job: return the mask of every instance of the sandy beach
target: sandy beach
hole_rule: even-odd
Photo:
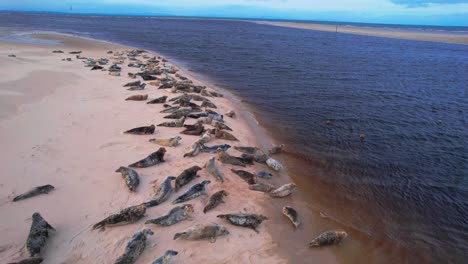
[[[362,35],[380,37],[414,40],[438,42],[448,43],[463,44],[468,45],[468,36],[466,33],[462,34],[458,34],[439,32],[417,32],[414,30],[409,30],[389,28],[388,29],[382,28],[359,27],[353,26],[330,25],[324,24],[303,23],[289,22],[255,21],[256,23],[268,25],[285,27],[305,29],[330,32],[336,32],[341,33]]]
[[[141,228],[151,228],[155,234],[149,238],[149,245],[136,263],[149,263],[169,249],[179,251],[173,263],[289,263],[285,248],[281,249],[275,240],[281,239],[283,244],[289,244],[284,230],[279,234],[274,234],[279,225],[294,231],[291,224],[270,197],[264,193],[249,191],[247,183],[230,171],[233,166],[218,164],[225,176],[224,184],[217,181],[203,169],[198,173],[201,177],[193,181],[161,205],[147,209],[145,217],[136,223],[108,228],[102,232],[90,229],[92,225],[121,209],[148,201],[154,193],[154,185],[159,186],[168,175],[177,176],[185,169],[195,165],[202,167],[214,154],[202,153],[194,157],[182,158],[188,147],[200,137],[180,134],[181,128],[156,127],[155,135],[131,135],[122,133],[131,128],[164,122],[161,104],[148,104],[144,101],[124,101],[127,97],[136,94],[149,94],[148,100],[165,95],[170,98],[180,95],[148,84],[143,91],[128,91],[123,85],[137,79],[130,79],[126,73],[139,71],[122,64],[121,76],[110,76],[107,71],[93,71],[84,67],[84,63],[68,52],[76,50],[84,51],[79,56],[94,58],[113,57],[106,51],[123,52],[133,49],[114,44],[61,35],[38,35],[34,37],[59,41],[61,45],[41,45],[0,42],[0,68],[3,72],[0,82],[0,137],[2,146],[7,150],[2,153],[3,170],[0,188],[1,239],[0,244],[0,260],[17,261],[28,256],[24,246],[30,227],[32,213],[39,212],[57,231],[53,232],[42,255],[47,263],[113,263],[122,253],[130,237]],[[194,184],[209,178],[208,195],[225,189],[229,194],[224,204],[206,214],[202,212],[209,196],[203,196],[187,202],[193,205],[195,210],[192,221],[184,221],[169,227],[145,225],[145,221],[166,214],[174,205],[170,202]],[[206,145],[225,144],[241,146],[262,146],[258,139],[259,128],[252,129],[249,111],[228,96],[210,98],[217,106],[218,114],[234,110],[237,114],[234,118],[224,117],[240,143],[216,139]],[[151,138],[170,138],[179,135],[183,138],[178,147],[166,147],[165,162],[153,167],[137,169],[141,182],[135,194],[128,190],[120,174],[113,172],[120,166],[126,166],[157,150],[160,146],[147,142]],[[174,234],[196,224],[208,224],[221,223],[231,232],[228,236],[218,238],[217,242],[173,240]],[[270,218],[259,226],[259,235],[247,228],[237,227],[217,218],[218,213],[262,213]],[[12,203],[12,198],[39,185],[51,184],[56,187],[51,193]],[[336,261],[330,250],[319,250],[310,256],[328,264]],[[268,182],[277,186],[291,182],[285,173],[274,173],[274,178]],[[269,170],[266,165],[256,163],[245,170],[252,171]],[[193,78],[189,73],[179,69],[178,73],[191,79],[195,85],[208,85]],[[280,200],[284,203],[292,202],[294,194]],[[242,154],[232,148],[227,152],[238,157]],[[262,141],[271,146],[272,142],[261,135]],[[309,241],[299,241],[305,250]],[[63,54],[52,53],[53,50],[64,50]],[[185,124],[193,124],[197,120],[189,119]]]

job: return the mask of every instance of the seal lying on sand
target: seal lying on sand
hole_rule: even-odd
[[[10,263],[8,264],[38,264],[43,262],[43,258],[41,257],[32,257],[30,258],[24,259],[18,262]]]
[[[120,172],[122,175],[123,179],[124,179],[127,186],[130,191],[135,192],[140,182],[139,176],[137,172],[134,170],[133,169],[121,166],[121,167],[116,170],[115,172]]]
[[[147,100],[148,96],[147,94],[143,95],[133,95],[125,99],[126,101],[130,100],[135,101],[143,101]]]
[[[201,137],[199,141],[203,144],[208,143],[213,137],[209,131],[205,131],[205,132]]]
[[[126,134],[143,135],[153,134],[155,130],[155,126],[153,125],[149,126],[144,126],[131,129],[124,132]]]
[[[171,262],[172,257],[177,255],[178,253],[177,251],[171,250],[167,250],[164,255],[153,261],[151,264],[170,264]]]
[[[104,67],[97,65],[96,65],[92,67],[91,70],[102,70]]]
[[[137,86],[132,86],[126,90],[132,91],[137,90],[144,90],[146,86],[146,85],[147,84],[143,83]]]
[[[81,51],[73,51],[69,52],[69,54],[80,54],[83,52]]]
[[[295,190],[296,186],[294,183],[288,183],[290,184],[285,184],[278,188],[274,190],[269,193],[271,197],[280,198],[285,197],[289,195]]]
[[[209,225],[203,226],[205,225],[198,224],[180,233],[176,233],[174,236],[174,240],[178,239],[179,238],[183,238],[187,240],[196,240],[209,239],[212,243],[216,242],[216,237],[219,236],[228,235],[229,231],[223,226],[218,224],[214,225]]]
[[[280,171],[283,170],[283,166],[276,160],[272,158],[268,158],[266,162],[266,163],[268,166],[276,171]]]
[[[158,124],[158,126],[169,127],[183,127],[186,117],[184,116],[179,119],[174,121],[166,122],[165,122]]]
[[[223,122],[221,121],[215,121],[213,125],[214,128],[222,130],[227,130],[232,131],[232,129]],[[214,116],[209,116],[212,117]]]
[[[207,100],[205,101],[203,101],[201,105],[201,107],[204,107],[215,108],[216,110],[217,106],[215,104]]]
[[[166,105],[164,105],[166,108],[163,110],[159,112],[162,113],[172,113],[180,109],[180,106],[168,106],[166,107]]]
[[[130,82],[124,85],[123,87],[129,87],[140,86],[142,84],[141,81],[137,80],[139,81]]]
[[[186,205],[178,206],[170,210],[167,214],[155,219],[152,219],[145,222],[145,224],[153,224],[161,226],[170,226],[175,224],[184,220],[192,220],[191,215],[194,211],[193,205],[189,204],[184,204]]]
[[[208,172],[210,174],[215,177],[215,178],[221,182],[224,182],[224,177],[222,173],[219,169],[215,162],[215,158],[214,157],[210,159],[204,166]]]
[[[269,149],[269,154],[271,155],[281,153],[283,150],[285,146],[285,144],[280,144],[282,145],[274,146],[270,151]]]
[[[177,192],[180,188],[184,186],[196,178],[200,177],[201,176],[197,175],[198,171],[200,171],[202,168],[198,166],[192,166],[192,167],[185,169],[177,178],[175,182],[175,191]]]
[[[255,154],[257,152],[258,148],[256,147],[248,147],[236,146],[233,148],[241,152],[248,154]]]
[[[51,52],[53,53],[65,53],[61,50],[55,50],[53,51]]]
[[[327,246],[339,244],[343,239],[347,237],[347,233],[344,231],[326,231],[314,239],[309,243],[309,247],[314,247]]]
[[[224,114],[227,116],[231,118],[234,118],[236,114],[235,113],[233,110],[230,111]]]
[[[177,178],[173,176],[168,176],[164,181],[159,187],[152,199],[152,200],[149,201],[144,203],[145,207],[150,207],[158,205],[165,201],[169,198],[173,191],[172,187],[171,182]]]
[[[208,203],[204,208],[203,212],[205,213],[217,207],[219,204],[224,203],[223,198],[228,196],[228,194],[224,189],[213,194],[210,198]]]
[[[185,128],[186,129],[180,132],[182,134],[191,135],[195,135],[200,136],[203,132],[205,129],[203,125],[199,124],[194,124],[196,125],[184,125]]]
[[[265,183],[256,183],[254,184],[250,184],[249,187],[250,190],[257,191],[261,192],[268,193],[275,189],[275,186],[271,184]]]
[[[171,138],[159,139],[153,138],[155,139],[151,139],[148,141],[157,144],[161,146],[174,147],[178,146],[181,139],[183,139],[179,136],[178,136]]]
[[[240,141],[237,138],[228,132],[223,130],[217,129],[215,129],[215,136],[216,138],[221,139],[232,141]]]
[[[212,116],[207,116],[209,117],[203,117],[198,119],[197,122],[197,123],[202,124],[212,124],[213,118]]]
[[[244,153],[240,156],[243,158],[247,159],[251,159],[256,162],[266,164],[267,160],[269,159],[268,155],[267,155],[263,153],[248,154]]]
[[[282,210],[283,215],[284,215],[292,222],[296,229],[298,228],[301,223],[301,219],[297,211],[293,208],[289,206],[285,206]]]
[[[257,180],[255,175],[247,171],[243,170],[239,170],[231,169],[231,171],[239,176],[250,185],[257,183]]]
[[[182,156],[185,157],[193,157],[199,154],[203,145],[200,141],[201,140],[198,140],[191,144],[191,145],[189,150]]]
[[[130,264],[134,263],[137,259],[143,252],[146,246],[147,238],[147,236],[153,235],[154,234],[152,230],[148,229],[144,229],[135,233],[129,241],[126,246],[124,253],[119,257],[117,259],[114,263],[117,264]]]
[[[255,176],[260,177],[258,178],[270,179],[274,176],[269,172],[264,171],[260,171],[260,172],[255,173]]]
[[[241,214],[223,214],[216,216],[219,218],[227,220],[230,223],[237,226],[252,228],[255,232],[259,233],[260,232],[256,229],[263,221],[268,219],[266,216],[254,214],[245,214],[239,213]]]
[[[115,225],[121,223],[126,224],[135,222],[142,218],[145,215],[146,211],[146,207],[144,204],[140,204],[142,205],[133,206],[123,209],[119,212],[116,214],[111,215],[99,222],[94,225],[93,224],[93,229],[100,229],[101,231],[105,229],[105,226]]]
[[[36,255],[40,254],[41,250],[45,247],[47,238],[49,237],[49,230],[55,230],[39,213],[35,212],[32,216],[32,223],[26,243],[26,247],[28,252],[31,257],[35,257]]]
[[[209,180],[205,180],[202,182],[194,185],[183,194],[173,201],[173,204],[181,203],[198,197],[202,195],[207,195],[206,188],[207,185],[211,183],[211,181]]]
[[[133,167],[144,168],[159,164],[163,162],[164,162],[164,154],[166,153],[166,149],[162,147],[155,152],[151,154],[145,158],[139,161],[129,165],[128,167]]]
[[[161,97],[154,99],[146,103],[149,104],[160,104],[165,103],[168,97],[166,96],[161,96]]]
[[[248,163],[250,165],[251,163],[247,160],[243,158],[231,156],[221,149],[218,149],[217,152],[217,159],[223,163],[228,164],[245,167]]]
[[[222,149],[223,151],[227,151],[231,146],[227,144],[221,144],[223,145],[218,145],[210,146],[202,145],[201,150],[201,152],[210,153],[216,153],[217,151],[217,149]]]
[[[179,109],[166,116],[164,116],[164,118],[171,119],[179,119],[183,117],[185,117],[193,110],[191,109],[186,108],[183,108]]]
[[[51,191],[55,189],[54,186],[50,185],[42,185],[44,186],[39,186],[23,194],[14,197],[13,202],[14,202],[29,198],[42,194],[47,194]]]

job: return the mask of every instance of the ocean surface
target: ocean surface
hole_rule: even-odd
[[[301,197],[305,198],[309,215],[327,214],[329,218],[317,221],[333,221],[334,225],[322,224],[328,227],[339,227],[351,231],[350,245],[355,253],[339,254],[338,260],[343,263],[465,263],[468,256],[468,46],[462,45],[382,38],[277,27],[242,21],[140,17],[90,16],[39,14],[0,13],[0,26],[28,30],[55,31],[110,41],[156,51],[208,81],[237,95],[251,108],[256,117],[276,141],[287,144],[287,152],[282,160],[286,165],[291,176],[301,189]],[[413,30],[468,32],[468,28],[406,27]]]

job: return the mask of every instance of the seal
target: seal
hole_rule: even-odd
[[[288,196],[295,190],[296,186],[294,183],[288,183],[290,184],[285,184],[274,190],[269,193],[271,197],[280,198],[282,198]]]
[[[131,129],[124,132],[126,134],[143,135],[153,134],[155,130],[155,126],[153,125],[149,126],[144,126]]]
[[[213,125],[215,129],[216,128],[222,130],[222,129],[226,130],[233,131],[232,129],[223,122],[219,121],[215,121]],[[212,117],[214,116],[209,116]]]
[[[212,116],[207,116],[209,117],[202,117],[197,120],[197,123],[202,124],[212,124],[213,118]]]
[[[150,207],[158,205],[162,203],[168,199],[172,193],[173,191],[172,187],[171,182],[177,178],[173,176],[168,176],[164,181],[159,187],[150,201],[144,203],[145,207]]]
[[[216,128],[215,131],[215,137],[219,139],[222,139],[232,141],[239,141],[236,137],[229,133],[229,132],[222,130]]]
[[[223,226],[218,224],[212,225],[208,225],[204,226],[204,225],[199,224],[194,226],[193,226],[182,232],[174,234],[174,240],[181,238],[188,240],[196,240],[209,239],[212,243],[216,242],[216,237],[221,236],[228,235],[229,231]]]
[[[175,185],[175,191],[177,192],[180,188],[184,186],[196,178],[200,177],[201,176],[197,175],[198,171],[202,170],[202,168],[198,166],[193,166],[191,167],[186,169],[176,178]]]
[[[206,100],[207,101],[203,101],[201,105],[201,107],[204,107],[215,108],[216,110],[217,106],[215,104],[210,101]]]
[[[28,252],[31,257],[35,257],[36,255],[40,254],[41,250],[45,247],[47,239],[49,236],[49,230],[55,230],[39,213],[35,212],[32,216],[32,222],[28,237],[26,243],[26,247]]]
[[[283,166],[276,160],[272,158],[268,158],[266,161],[266,164],[271,168],[276,171],[280,171],[283,170]]]
[[[184,125],[185,128],[186,129],[180,132],[182,134],[191,135],[195,135],[199,136],[203,133],[205,129],[203,125],[199,124],[194,124],[196,125]]]
[[[208,203],[204,208],[203,212],[205,213],[217,207],[219,204],[224,203],[223,198],[228,196],[228,194],[224,189],[213,194],[210,198]]]
[[[201,144],[200,140],[197,140],[191,145],[189,150],[182,156],[185,157],[192,157],[197,155],[200,153],[202,146],[202,142]]]
[[[140,182],[139,176],[137,172],[134,170],[133,169],[121,166],[114,172],[119,172],[122,174],[122,178],[124,179],[127,186],[130,191],[135,192]]]
[[[139,81],[130,82],[124,85],[123,87],[131,87],[140,86],[142,84],[141,81],[137,80]]]
[[[171,250],[167,250],[164,255],[153,261],[151,264],[171,264],[172,257],[176,256],[178,253],[177,251]]]
[[[171,119],[179,119],[183,117],[185,117],[192,111],[191,107],[190,109],[186,108],[182,108],[180,109],[179,109],[166,116],[164,116],[164,118]]]
[[[217,159],[223,163],[228,164],[245,167],[247,163],[248,165],[252,164],[243,158],[237,157],[232,156],[228,154],[223,150],[222,149],[218,149],[217,152]]]
[[[260,177],[258,178],[270,179],[274,176],[269,172],[264,171],[260,171],[260,172],[255,173],[255,176]]]
[[[215,158],[214,157],[210,159],[204,166],[208,172],[210,174],[216,178],[219,181],[223,183],[224,181],[224,176],[220,170],[219,169],[215,162]]]
[[[53,53],[65,53],[61,50],[55,50],[53,51],[51,52]]]
[[[223,151],[227,151],[231,146],[227,144],[218,145],[210,146],[205,146],[204,143],[201,147],[201,152],[210,153],[216,153],[217,151],[217,149],[222,149]]]
[[[301,223],[301,219],[297,211],[293,208],[289,206],[285,206],[282,210],[283,215],[284,215],[291,221],[295,228],[296,229],[298,228]]]
[[[253,229],[256,233],[260,233],[257,229],[257,227],[265,220],[269,220],[266,216],[254,214],[245,214],[241,213],[239,214],[223,214],[216,216],[219,218],[227,220],[230,223],[236,226],[246,227],[249,228]]]
[[[125,99],[126,101],[130,100],[135,101],[143,101],[147,100],[148,96],[147,94],[143,95],[133,95]]]
[[[131,164],[127,167],[133,167],[144,168],[156,165],[161,163],[164,162],[164,154],[166,153],[166,149],[163,147],[161,147],[155,152],[149,155],[145,158],[141,160]]]
[[[209,132],[211,131],[207,131],[201,136],[200,141],[202,144],[209,143],[207,142],[211,141],[212,137],[211,133]]]
[[[32,257],[30,258],[24,259],[18,262],[10,263],[8,264],[38,264],[43,262],[43,258],[41,257]]]
[[[144,204],[140,204],[142,205],[133,206],[123,209],[119,212],[111,215],[99,222],[94,225],[93,226],[93,230],[98,229],[102,231],[104,230],[106,226],[116,225],[121,223],[126,224],[135,222],[142,218],[145,215],[146,211],[146,207]]]
[[[102,70],[104,67],[97,65],[96,65],[92,67],[91,70]]]
[[[271,184],[265,183],[256,183],[254,184],[250,184],[249,187],[250,190],[257,191],[261,192],[268,193],[275,189],[275,186]]]
[[[165,103],[168,97],[169,96],[161,96],[161,97],[154,99],[146,103],[149,104],[161,104]]]
[[[145,224],[154,224],[160,226],[170,226],[178,223],[184,220],[192,220],[191,213],[193,213],[194,209],[192,205],[190,204],[185,204],[181,206],[178,206],[170,210],[167,214],[157,218],[146,221]]]
[[[348,236],[348,234],[344,231],[326,231],[314,239],[309,243],[309,247],[315,247],[326,246],[335,245],[339,244],[342,240]]]
[[[255,175],[247,171],[243,170],[239,170],[231,169],[231,171],[237,175],[246,182],[250,185],[257,183],[257,180]]]
[[[55,187],[51,185],[47,184],[49,185],[38,186],[27,192],[22,194],[15,197],[14,196],[13,202],[17,202],[18,201],[36,196],[42,194],[47,194],[53,190],[55,189]]]
[[[144,84],[143,82],[142,84],[137,86],[133,86],[127,89],[127,90],[131,91],[138,90],[144,90],[146,86],[145,82]]]
[[[236,146],[233,148],[243,153],[250,154],[255,154],[257,152],[258,148],[256,147],[251,147],[247,146],[241,147],[243,146]]]
[[[124,253],[119,257],[117,259],[114,263],[115,264],[130,264],[134,263],[143,252],[146,246],[147,241],[147,237],[154,234],[152,230],[150,229],[144,229],[135,233],[126,245]]]
[[[203,182],[196,184],[191,187],[183,194],[173,201],[173,204],[181,203],[198,197],[202,195],[207,195],[206,188],[207,185],[211,183],[211,181],[209,180],[204,180]]]
[[[69,54],[80,54],[83,52],[81,51],[73,51],[69,52]]]
[[[230,111],[224,114],[227,116],[231,118],[234,118],[236,114],[232,109],[231,111]]]
[[[166,122],[165,122],[158,124],[158,126],[169,127],[183,127],[186,118],[187,117],[183,116],[179,119],[174,121]]]
[[[285,146],[285,144],[280,144],[282,145],[274,146],[270,151],[269,149],[269,154],[271,155],[281,153],[283,150]]]
[[[177,137],[170,138],[158,139],[154,138],[149,140],[149,142],[151,142],[157,144],[161,146],[174,147],[178,146],[182,138],[179,136],[175,136]]]
[[[267,154],[261,153],[249,154],[243,153],[241,156],[241,157],[246,159],[250,159],[258,163],[261,163],[266,164],[266,162],[269,158]]]
[[[172,106],[172,107],[168,105],[165,104],[164,106],[167,107],[163,110],[159,112],[162,113],[172,113],[181,108],[179,107],[181,106]]]

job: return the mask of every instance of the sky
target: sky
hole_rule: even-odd
[[[269,19],[307,20],[377,23],[457,26],[468,26],[468,0],[0,0],[0,10],[64,12],[70,13],[93,14],[149,15],[159,15],[182,16],[253,18]]]

